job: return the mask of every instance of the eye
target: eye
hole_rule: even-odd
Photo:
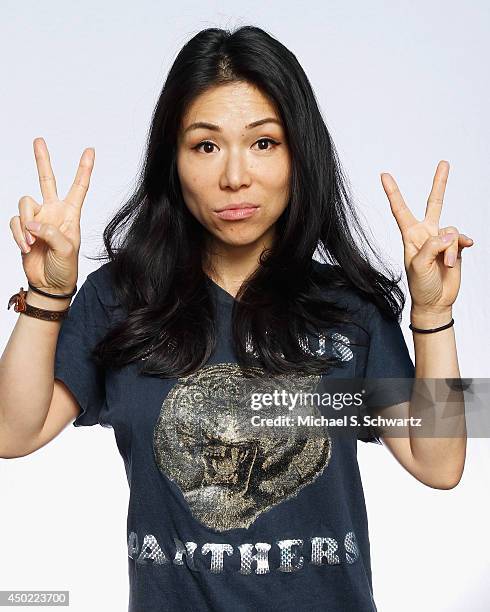
[[[261,142],[269,142],[273,144],[273,145],[277,145],[280,144],[280,143],[270,138],[262,138],[255,142],[257,142],[257,143]],[[266,149],[263,148],[259,150],[271,150],[271,146]]]
[[[213,147],[217,146],[216,145],[210,141],[203,141],[198,144],[195,146],[191,148],[199,151],[202,146],[207,145]],[[253,143],[256,144],[262,142],[269,142],[271,143],[275,146],[280,144],[280,143],[271,138],[262,138]],[[271,147],[267,147],[269,148],[262,148],[259,150],[263,151],[267,151],[272,150]]]
[[[201,146],[206,145],[214,147],[215,146],[217,146],[213,143],[209,141],[202,141],[202,142],[193,147],[192,148],[192,149],[199,150]]]

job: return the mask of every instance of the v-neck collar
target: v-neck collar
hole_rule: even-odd
[[[215,291],[218,301],[227,304],[233,304],[236,300],[234,296],[233,296],[208,276],[208,280]]]

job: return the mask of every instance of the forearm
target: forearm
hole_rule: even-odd
[[[54,382],[54,358],[61,322],[41,320],[19,313],[16,323],[0,360],[0,450],[7,446],[7,435],[11,447],[13,437],[21,443],[39,433],[45,420],[52,398]],[[27,304],[49,310],[64,310],[70,305],[70,299],[56,299],[42,296],[29,290],[26,298]]]
[[[463,471],[466,451],[466,431],[463,392],[451,390],[444,381],[435,379],[460,379],[460,374],[457,355],[454,326],[438,332],[425,334],[413,332],[415,355],[415,373],[414,392],[410,405],[410,416],[421,419],[422,429],[428,437],[418,436],[415,427],[410,427],[410,443],[414,461],[429,474],[448,483],[458,482]],[[411,322],[413,326],[424,329],[436,328],[450,322],[452,315],[452,309],[439,313],[417,312],[412,307]],[[436,430],[433,435],[429,430],[429,423],[434,423]],[[443,400],[446,396],[450,397],[450,405]],[[447,419],[448,407],[452,416]]]

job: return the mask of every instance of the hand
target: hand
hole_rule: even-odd
[[[402,235],[404,250],[404,261],[412,303],[412,311],[436,315],[440,313],[450,312],[459,290],[461,279],[461,253],[464,248],[472,246],[473,240],[464,234],[459,233],[458,229],[453,226],[438,228],[449,170],[449,162],[440,160],[435,174],[423,221],[418,221],[407,206],[393,177],[387,173],[381,173],[382,184],[390,203],[391,209]]]
[[[60,200],[57,193],[56,182],[51,165],[48,149],[43,138],[36,138],[33,142],[34,151],[43,201],[42,205],[29,196],[21,197],[18,207],[20,214],[11,218],[10,227],[14,238],[22,252],[22,262],[28,281],[34,286],[51,293],[69,293],[75,288],[78,276],[78,255],[80,247],[80,221],[81,209],[88,189],[96,151],[91,148],[85,149],[82,155],[73,185],[65,198]]]

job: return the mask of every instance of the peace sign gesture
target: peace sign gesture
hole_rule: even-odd
[[[412,303],[412,309],[422,312],[439,313],[450,311],[459,291],[461,279],[461,253],[463,248],[472,246],[473,240],[464,234],[459,233],[458,229],[452,225],[439,229],[439,224],[450,164],[442,159],[437,166],[423,221],[418,221],[407,206],[393,177],[387,173],[381,173],[382,185],[389,200],[392,211],[401,233],[404,247],[404,261]]]
[[[70,293],[76,285],[78,276],[78,255],[80,247],[80,223],[81,209],[87,192],[94,163],[95,153],[93,148],[85,149],[81,157],[74,181],[64,200],[58,197],[55,177],[51,165],[48,149],[43,138],[36,138],[33,142],[34,151],[43,201],[42,205],[29,196],[23,196],[19,201],[19,214],[11,218],[10,227],[14,238],[22,252],[22,262],[28,280],[32,285],[50,293]]]

